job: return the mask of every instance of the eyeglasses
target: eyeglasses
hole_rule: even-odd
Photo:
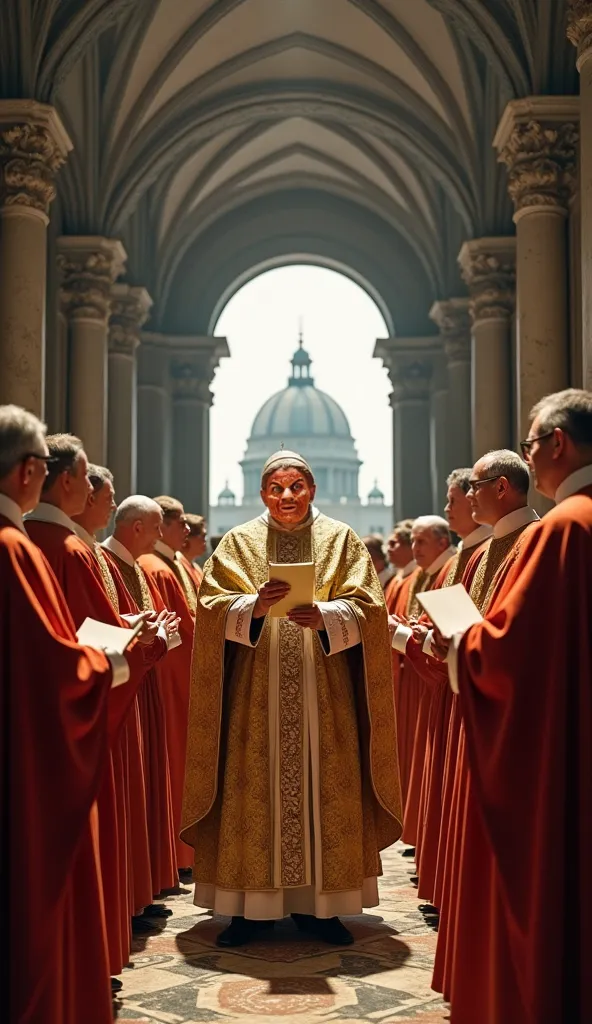
[[[519,443],[523,458],[526,458],[529,454],[534,443],[550,437],[554,435],[554,429],[532,438],[525,439]]]
[[[469,490],[472,490],[475,494],[485,483],[493,482],[501,478],[501,474],[487,478],[480,479],[476,480],[469,480]]]

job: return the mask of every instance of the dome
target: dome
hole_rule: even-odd
[[[368,503],[373,504],[384,503],[385,497],[384,492],[378,487],[378,483],[379,482],[375,481],[374,485],[368,494]]]
[[[218,496],[218,503],[221,504],[231,505],[235,504],[236,498],[235,493],[231,490],[227,480],[225,486]]]
[[[313,386],[305,387],[289,387],[275,394],[266,401],[255,418],[251,432],[251,439],[264,438],[271,441],[274,437],[281,441],[294,437],[338,437],[350,439],[351,433],[348,421],[342,409],[336,401],[324,392]]]

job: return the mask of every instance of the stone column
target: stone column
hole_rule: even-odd
[[[585,388],[592,389],[592,0],[569,0],[567,36],[577,48],[577,67],[580,74],[580,85],[579,108],[581,125],[579,158],[580,162],[581,250],[582,322],[582,381]]]
[[[100,237],[64,236],[58,240],[58,262],[62,275],[62,295],[69,326],[70,346],[69,421],[71,431],[82,439],[90,461],[105,466],[107,456],[108,324],[111,306],[111,287],[124,268],[126,257],[125,250],[119,241]]]
[[[230,355],[226,339],[212,336],[178,336],[144,332],[140,355],[139,378],[139,477],[141,489],[152,495],[159,493],[171,493],[183,502],[187,511],[207,515],[209,506],[209,412],[212,401],[210,386],[220,359]],[[157,478],[164,486],[156,487]]]
[[[0,404],[13,403],[23,406],[39,416],[44,415],[44,403],[47,231],[49,207],[55,196],[55,176],[72,146],[62,123],[53,107],[30,100],[0,100]]]
[[[108,385],[108,465],[114,475],[118,502],[136,491],[137,441],[137,368],[136,351],[140,341],[140,331],[148,316],[153,302],[145,289],[124,284],[114,284],[111,290],[111,316],[109,324]]]
[[[469,309],[472,325],[471,392],[472,444],[472,459],[475,463],[486,451],[512,447],[512,410],[511,333],[515,299],[515,238],[483,238],[467,242],[462,246],[459,256],[461,271],[470,293]]]
[[[566,218],[576,176],[576,159],[578,139],[578,101],[576,97],[538,96],[509,102],[506,108],[494,140],[501,161],[508,167],[508,189],[515,206],[516,240],[516,329],[517,333],[516,414],[518,440],[527,435],[530,409],[543,395],[565,388],[569,382],[568,303]]]
[[[448,375],[444,354],[436,356],[434,360],[434,370],[431,378],[430,399],[430,471],[432,495],[432,509],[437,514],[443,514],[443,510],[446,504],[447,496],[446,480],[448,475],[447,468],[450,461],[448,450]]]
[[[453,298],[434,303],[430,311],[430,317],[439,327],[447,362],[448,374],[448,401],[447,420],[449,472],[453,469],[472,466],[471,421],[471,349],[469,303],[467,298]]]
[[[381,358],[388,370],[393,389],[391,400],[393,411],[393,473],[394,521],[407,517],[416,517],[433,511],[431,468],[430,415],[430,385],[433,369],[433,358],[437,351],[437,338],[401,338],[396,337],[377,340],[374,356]]]
[[[209,380],[201,376],[198,368],[176,363],[172,363],[173,429],[172,483],[174,495],[184,504],[186,511],[207,516],[209,508],[209,411],[213,401]]]

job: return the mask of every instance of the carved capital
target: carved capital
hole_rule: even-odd
[[[431,360],[423,358],[402,360],[389,371],[389,375],[393,389],[391,400],[393,406],[401,402],[412,400],[419,401],[428,401],[430,393],[430,388],[433,368]]]
[[[508,170],[508,190],[515,207],[515,218],[532,207],[545,207],[566,213],[575,188],[577,177],[577,154],[579,139],[578,102],[576,97],[533,97],[509,102],[501,120],[494,142],[499,154],[498,159],[506,165]]]
[[[153,303],[146,289],[122,284],[114,284],[111,289],[111,301],[109,327],[109,352],[132,357],[141,340],[141,328],[148,318]]]
[[[107,323],[111,310],[111,290],[115,280],[123,272],[126,258],[125,250],[119,241],[97,237],[64,236],[58,240],[58,266],[62,274],[61,295],[62,304],[65,314],[74,319],[91,319]]]
[[[213,404],[213,395],[210,389],[210,384],[212,377],[205,368],[192,363],[173,360],[170,369],[172,385],[172,391],[174,399],[191,400],[209,407]]]
[[[56,193],[55,176],[63,164],[72,145],[54,108],[45,104],[24,100],[0,100],[0,207],[22,207],[46,217]]]
[[[458,259],[462,276],[470,291],[469,312],[473,323],[494,319],[509,320],[513,313],[515,304],[515,238],[484,238],[467,242],[462,246]]]
[[[579,72],[585,60],[592,55],[592,0],[568,0],[567,25],[567,37],[577,49],[577,65]]]
[[[445,354],[449,363],[470,361],[471,352],[469,300],[465,298],[453,298],[434,303],[429,314],[430,318],[437,324],[442,338]]]

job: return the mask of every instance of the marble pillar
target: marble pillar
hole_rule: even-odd
[[[0,404],[13,403],[23,406],[39,416],[44,416],[47,235],[50,205],[55,196],[55,176],[73,146],[54,107],[31,100],[0,100]]]
[[[579,158],[580,162],[580,173],[579,177],[581,220],[580,242],[581,262],[582,356],[581,379],[585,388],[592,389],[592,0],[569,0],[567,35],[577,49],[577,66],[580,76],[579,112],[581,125]]]
[[[139,356],[138,415],[138,476],[140,490],[151,495],[169,493],[180,499],[189,512],[207,515],[209,506],[210,409],[212,402],[210,387],[219,360],[230,355],[226,338],[210,336],[181,336],[143,332]]]
[[[172,369],[173,427],[172,485],[174,494],[183,504],[186,511],[207,516],[209,507],[209,413],[213,400],[209,381],[200,375],[199,368],[175,365]]]
[[[124,284],[114,284],[111,290],[111,315],[109,323],[108,360],[108,426],[107,463],[114,475],[115,486],[118,502],[136,492],[137,446],[137,366],[136,351],[140,343],[141,328],[148,318],[152,300],[145,289]]]
[[[578,97],[536,96],[510,102],[506,108],[494,140],[501,161],[508,167],[508,188],[515,207],[516,239],[516,321],[517,359],[515,408],[517,441],[528,434],[530,408],[544,395],[567,387],[569,383],[569,343],[567,257],[567,237],[566,224],[570,200],[575,185],[578,138]]]
[[[447,486],[446,482],[448,474],[447,468],[450,461],[448,450],[448,374],[444,354],[434,357],[434,367],[430,383],[430,473],[432,496],[432,510],[437,514],[442,514],[447,501]]]
[[[452,298],[434,303],[430,311],[430,318],[438,325],[447,362],[448,384],[447,425],[448,442],[447,451],[449,462],[447,470],[472,466],[471,420],[471,340],[470,331],[469,300],[465,298]]]
[[[512,412],[511,333],[515,299],[515,239],[511,237],[473,239],[462,246],[459,256],[461,271],[470,293],[469,309],[472,327],[471,382],[472,460],[476,461],[487,451],[513,447]]]
[[[107,459],[108,323],[111,310],[111,287],[124,270],[126,258],[125,250],[119,241],[95,236],[62,236],[58,242],[58,263],[62,276],[61,290],[63,307],[68,320],[69,338],[69,423],[71,432],[81,438],[90,461],[105,466]]]
[[[393,500],[395,521],[408,517],[414,518],[434,511],[434,497],[432,487],[432,467],[430,393],[434,357],[438,349],[438,338],[391,338],[377,340],[374,356],[382,359],[387,368],[393,389],[391,397],[393,412]]]

